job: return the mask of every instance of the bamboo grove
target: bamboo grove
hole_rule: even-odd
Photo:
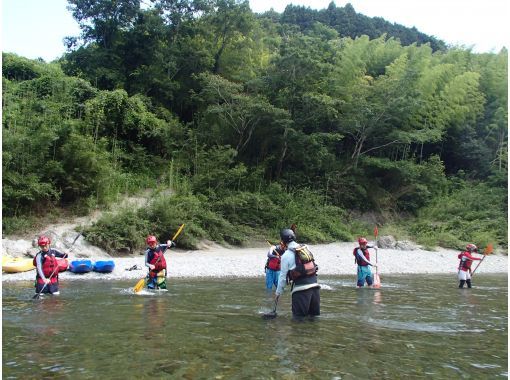
[[[202,238],[236,245],[277,230],[281,225],[298,223],[301,239],[313,242],[352,239],[356,234],[371,230],[366,216],[424,244],[456,247],[467,241],[507,246],[507,93],[508,51],[474,54],[468,47],[450,46],[420,32],[356,13],[350,4],[318,11],[289,5],[283,13],[254,14],[247,3],[233,0],[152,0],[149,5],[139,1],[69,0],[69,7],[83,34],[65,38],[67,53],[52,63],[3,53],[3,153],[3,233],[26,230],[50,216],[59,217],[64,212],[80,214],[109,205],[127,195],[146,189],[153,189],[150,206],[107,215],[87,231],[87,239],[115,253],[120,248],[138,249],[142,235],[153,230],[164,239],[165,232],[185,219],[190,228],[183,244],[192,247]]]

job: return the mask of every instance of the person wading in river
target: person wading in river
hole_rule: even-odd
[[[358,240],[359,246],[353,250],[353,254],[355,257],[355,262],[357,265],[357,287],[362,288],[366,282],[369,288],[373,283],[373,279],[371,271],[369,266],[373,266],[376,267],[376,265],[370,261],[370,256],[368,248],[373,248],[372,246],[368,246],[368,240],[361,236]]]
[[[68,257],[68,253],[63,253],[53,248],[50,248],[51,240],[46,236],[40,236],[38,240],[39,251],[34,258],[33,262],[36,269],[36,273],[35,288],[36,294],[51,294],[56,295],[60,294],[59,289],[59,285],[58,272],[59,274],[58,263],[56,257],[63,258]]]
[[[155,236],[151,235],[147,237],[146,242],[148,246],[145,253],[145,265],[149,268],[149,272],[147,276],[147,287],[150,289],[167,289],[166,282],[167,267],[164,252],[169,248],[176,246],[175,242],[168,240],[166,244],[159,244]]]
[[[265,267],[266,281],[266,289],[269,293],[272,290],[273,286],[278,287],[278,280],[280,275],[281,263],[281,255],[284,253],[285,249],[282,243],[277,244],[279,245],[272,245],[269,250],[267,254],[267,259]]]
[[[294,319],[300,320],[307,316],[314,317],[320,315],[320,286],[317,282],[317,266],[314,261],[313,256],[305,245],[300,245],[295,241],[296,237],[294,233],[291,229],[283,229],[280,234],[282,246],[286,249],[281,259],[281,270],[277,289],[275,295],[275,303],[277,303],[287,283],[292,283],[291,287],[292,301],[292,314]]]
[[[460,260],[458,270],[459,288],[463,288],[466,283],[468,288],[472,288],[471,277],[471,266],[474,260],[482,260],[479,258],[472,256],[472,253],[478,253],[477,245],[472,244],[468,244],[465,251],[459,254],[458,257]]]

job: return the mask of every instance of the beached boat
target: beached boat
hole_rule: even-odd
[[[67,259],[65,258],[57,258],[58,265],[59,269],[59,272],[63,272],[67,270],[69,266],[69,263]]]
[[[93,268],[93,271],[103,273],[109,273],[113,271],[115,267],[115,264],[113,260],[107,260],[103,261],[96,261]]]
[[[11,257],[6,259],[2,258],[2,271],[9,273],[16,273],[23,272],[35,269],[35,267],[33,264],[33,259],[29,258],[23,258],[17,257],[13,258]]]
[[[86,273],[92,271],[93,267],[93,264],[91,260],[75,260],[71,262],[69,266],[69,271],[74,272],[72,273],[77,273],[81,274],[82,273]]]

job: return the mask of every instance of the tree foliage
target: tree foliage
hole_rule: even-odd
[[[499,190],[506,189],[508,124],[507,50],[481,55],[462,48],[447,48],[443,43],[416,30],[357,14],[351,5],[317,10],[289,5],[283,13],[269,12],[256,16],[244,0],[152,0],[141,8],[141,1],[105,1],[69,0],[69,8],[82,29],[81,35],[67,38],[68,52],[57,62],[49,64],[3,53],[3,213],[9,218],[31,217],[52,206],[86,208],[106,205],[121,195],[144,187],[172,187],[182,203],[164,199],[153,210],[160,213],[164,204],[191,209],[181,215],[196,220],[195,238],[217,238],[222,241],[239,244],[247,234],[299,220],[303,235],[313,240],[348,239],[356,222],[347,216],[374,210],[381,214],[405,215],[426,220],[440,215],[424,211],[453,201],[458,185],[480,189],[487,183]],[[179,221],[165,212],[161,215],[161,234]],[[498,228],[487,222],[484,232],[505,245]],[[132,224],[139,233],[157,226]],[[457,217],[469,217],[469,209],[461,206]],[[145,214],[130,214],[126,218],[149,218]],[[334,220],[341,218],[347,221],[338,226]]]

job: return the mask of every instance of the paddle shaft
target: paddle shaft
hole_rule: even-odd
[[[471,276],[473,276],[476,271],[481,264],[483,262],[487,255],[484,255],[484,256],[477,265],[473,271],[472,270]]]
[[[69,253],[71,252],[74,247],[74,245],[77,240],[82,234],[82,232],[80,232],[75,238],[73,241],[68,253],[65,254],[65,257],[69,257]],[[41,291],[35,294],[33,298],[33,299],[38,298],[48,284],[50,282],[46,283],[45,283],[41,289]],[[59,269],[58,263],[56,267],[50,275],[48,279],[49,280],[51,280],[55,274]]]
[[[174,235],[172,239],[171,238],[172,243],[178,236],[181,232],[184,227],[185,224],[182,224]],[[159,256],[155,263],[152,265],[156,265],[163,256],[163,254],[160,256]]]

